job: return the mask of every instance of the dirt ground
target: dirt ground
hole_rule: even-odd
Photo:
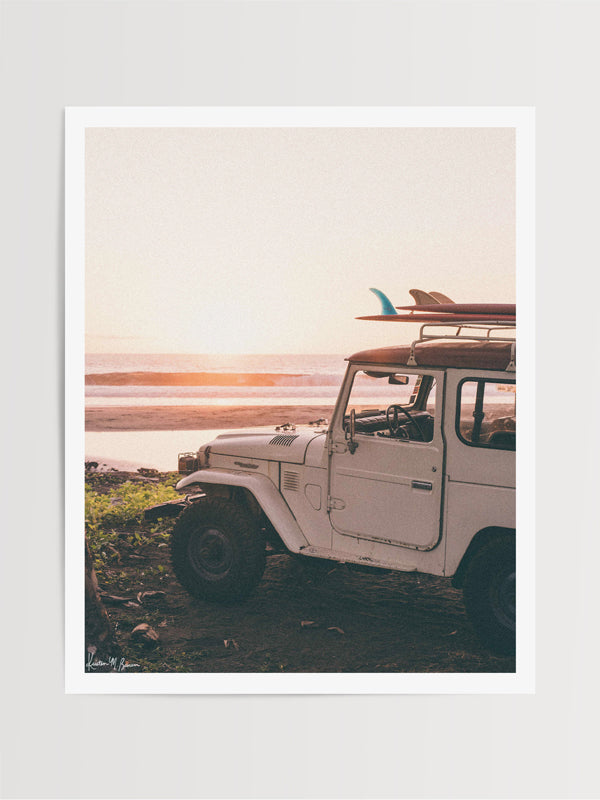
[[[283,554],[269,554],[263,580],[250,599],[239,605],[221,606],[193,599],[177,583],[171,568],[168,545],[162,536],[149,536],[150,524],[137,530],[145,536],[142,545],[131,528],[119,532],[118,556],[98,579],[104,603],[116,629],[128,672],[204,672],[209,673],[304,672],[505,673],[515,672],[515,658],[493,656],[480,645],[465,615],[461,592],[453,589],[447,579],[404,573],[360,573],[347,566]],[[158,638],[140,642],[132,632],[140,624],[148,624]]]

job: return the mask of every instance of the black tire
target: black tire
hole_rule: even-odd
[[[499,655],[511,655],[515,653],[516,608],[515,599],[516,577],[515,541],[514,536],[503,536],[492,540],[481,548],[473,558],[466,571],[463,588],[463,596],[468,616],[479,638],[488,649]]]
[[[250,514],[233,501],[218,499],[194,503],[181,514],[174,527],[171,537],[171,560],[176,577],[184,588],[195,597],[216,602],[230,603],[244,599],[253,591],[260,581],[265,568],[265,542],[261,531]]]

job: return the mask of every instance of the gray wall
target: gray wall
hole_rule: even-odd
[[[4,797],[83,798],[379,797],[410,798],[591,798],[600,796],[596,764],[596,714],[598,706],[597,570],[600,561],[596,495],[598,445],[595,309],[580,317],[566,311],[557,321],[553,311],[575,294],[592,299],[598,260],[597,234],[600,122],[597,103],[599,5],[593,3],[459,2],[7,2],[2,3],[2,249],[3,416],[5,512],[2,536],[2,793]],[[63,691],[63,356],[63,108],[82,105],[409,105],[536,105],[538,138],[537,399],[538,406],[537,589],[537,693],[532,696],[412,696],[304,697],[66,696]],[[579,408],[573,408],[576,375],[586,379]]]

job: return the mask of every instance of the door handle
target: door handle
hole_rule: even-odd
[[[430,491],[433,489],[433,485],[431,482],[415,480],[412,480],[411,485],[412,488]]]

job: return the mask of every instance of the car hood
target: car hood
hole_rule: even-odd
[[[234,456],[249,460],[256,459],[300,464],[304,463],[308,446],[317,436],[323,436],[324,432],[323,428],[297,428],[293,430],[278,432],[271,428],[264,431],[250,430],[233,432],[220,435],[210,442],[204,447],[210,447],[211,458],[213,455]]]

